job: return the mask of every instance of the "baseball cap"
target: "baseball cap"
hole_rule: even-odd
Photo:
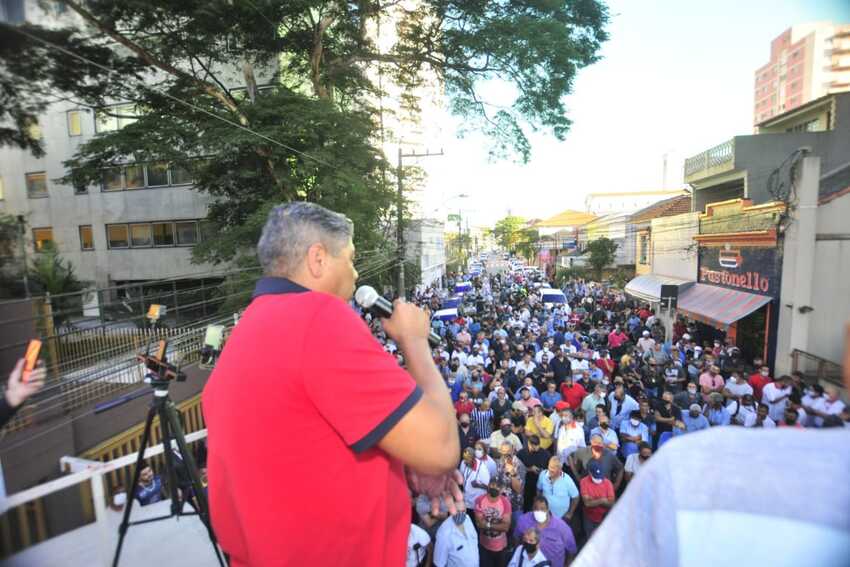
[[[701,406],[695,403],[689,406],[689,410],[692,410],[701,411]]]
[[[560,411],[564,409],[569,409],[570,407],[569,403],[565,401],[562,400],[557,402],[554,407],[556,411]]]
[[[594,460],[589,461],[587,466],[587,470],[592,477],[598,480],[604,478],[603,470],[601,464]]]
[[[512,409],[514,410],[526,412],[528,410],[527,409],[526,405],[521,402],[517,401],[515,401],[512,405]]]

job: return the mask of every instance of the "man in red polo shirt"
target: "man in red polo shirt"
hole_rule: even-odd
[[[564,382],[561,386],[561,392],[563,400],[568,403],[570,408],[574,411],[580,408],[583,400],[587,395],[586,389],[579,383],[574,383],[572,377],[573,376],[567,376]]]
[[[208,470],[211,516],[216,533],[233,566],[345,565],[403,566],[410,523],[410,500],[403,467],[444,480],[442,487],[450,487],[450,477],[442,477],[457,466],[460,452],[454,410],[447,390],[433,362],[427,340],[429,325],[427,313],[412,305],[399,303],[383,327],[403,352],[409,373],[384,351],[348,303],[358,274],[353,266],[352,224],[347,218],[311,203],[295,202],[272,209],[258,245],[258,255],[267,275],[258,282],[252,301],[232,333],[203,392],[203,408],[209,435]]]

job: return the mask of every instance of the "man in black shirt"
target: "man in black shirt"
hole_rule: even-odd
[[[680,420],[682,416],[681,409],[673,403],[673,393],[669,391],[664,391],[661,400],[654,400],[656,429],[655,435],[656,437],[654,441],[657,447],[658,437],[665,432],[671,432],[675,421]]]
[[[567,376],[571,376],[571,363],[560,348],[556,347],[556,355],[550,364],[553,372],[553,377],[559,390],[561,385]]]
[[[527,469],[524,498],[524,504],[523,511],[529,510],[537,490],[537,484],[540,472],[547,469],[549,459],[552,455],[549,451],[540,447],[540,441],[539,437],[535,435],[528,436],[527,448],[524,448],[517,453],[517,456]]]

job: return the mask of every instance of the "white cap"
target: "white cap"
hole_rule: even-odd
[[[690,340],[691,338],[689,334],[686,333],[681,337],[685,340]]]
[[[650,335],[650,332],[646,330],[644,330],[642,334],[644,337],[645,335],[645,337]]]

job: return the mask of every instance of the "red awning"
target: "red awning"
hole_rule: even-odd
[[[771,301],[771,297],[697,283],[685,290],[678,298],[678,309],[693,318],[713,326],[719,326],[725,329],[735,322],[745,317]]]

